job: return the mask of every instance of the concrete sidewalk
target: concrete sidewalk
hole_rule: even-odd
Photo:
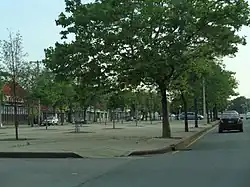
[[[102,124],[87,124],[80,127],[80,132],[75,133],[75,127],[71,125],[63,126],[56,126],[50,127],[45,131],[45,127],[23,128],[19,129],[21,141],[14,141],[14,129],[6,128],[8,129],[0,129],[0,152],[74,152],[83,157],[114,157],[128,154],[132,151],[157,149],[178,143],[182,139],[193,135],[211,126],[212,125],[205,125],[205,121],[200,121],[199,128],[194,128],[194,122],[190,121],[189,124],[190,128],[190,132],[184,132],[184,123],[181,121],[171,121],[172,139],[165,139],[159,138],[161,135],[161,121],[151,123],[149,122],[139,122],[137,127],[134,122],[118,123],[116,125],[117,129],[112,129],[112,124],[110,123],[106,125]]]

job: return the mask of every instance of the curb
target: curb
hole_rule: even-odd
[[[0,158],[53,158],[57,159],[64,158],[84,158],[79,155],[75,153],[71,152],[0,152]]]
[[[198,138],[202,135],[207,132],[213,128],[218,125],[218,122],[216,122],[211,126],[206,128],[196,133],[191,136],[181,140],[180,142],[169,146],[157,149],[148,150],[134,151],[131,152],[126,155],[127,156],[139,156],[155,154],[162,154],[170,152],[175,151],[186,148],[189,144]]]

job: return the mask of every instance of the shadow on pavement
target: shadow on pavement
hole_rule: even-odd
[[[75,153],[71,152],[0,152],[0,158],[52,158],[56,159],[65,158],[83,158],[83,157]]]
[[[120,130],[125,128],[116,128],[106,127],[108,128],[103,128],[103,130]]]
[[[46,127],[36,128],[32,129],[32,131],[41,131],[39,130],[46,131],[52,131],[59,130],[61,129],[50,128],[49,125],[47,130]]]
[[[224,134],[237,133],[243,133],[239,131],[223,131],[222,133],[214,132],[211,133],[214,134]]]
[[[5,139],[0,139],[0,143],[2,141],[26,141],[37,140],[39,139],[31,138],[20,138],[17,140],[14,138],[3,138]]]
[[[85,134],[91,133],[95,133],[97,132],[84,131],[74,132],[76,131],[72,131],[68,132],[63,132],[66,134],[82,134],[80,133]]]

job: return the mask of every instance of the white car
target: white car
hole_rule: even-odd
[[[246,117],[247,120],[250,119],[250,112],[247,112]]]
[[[42,125],[45,126],[46,126],[46,124],[50,126],[51,125],[58,125],[59,120],[58,119],[57,117],[53,116],[49,116],[48,118],[43,121]]]

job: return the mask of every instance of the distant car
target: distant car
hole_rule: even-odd
[[[59,120],[58,119],[58,118],[54,116],[51,116],[49,117],[42,122],[42,126],[46,126],[46,124],[50,126],[51,125],[58,125]]]
[[[241,132],[243,132],[243,117],[240,117],[240,114],[238,112],[226,111],[222,113],[219,124],[219,133],[221,133],[225,130],[237,130]]]
[[[190,120],[195,120],[195,112],[187,112],[187,119]],[[185,118],[185,114],[183,111],[180,115],[180,120],[184,120]],[[198,114],[197,118],[198,116],[198,120],[200,120],[204,119],[204,116]]]
[[[76,124],[87,124],[87,121],[83,119],[77,119],[73,122]]]
[[[170,112],[169,117],[169,119],[173,120],[177,117],[176,116],[175,114],[171,114]]]
[[[250,112],[247,112],[246,116],[246,120],[250,119]]]

